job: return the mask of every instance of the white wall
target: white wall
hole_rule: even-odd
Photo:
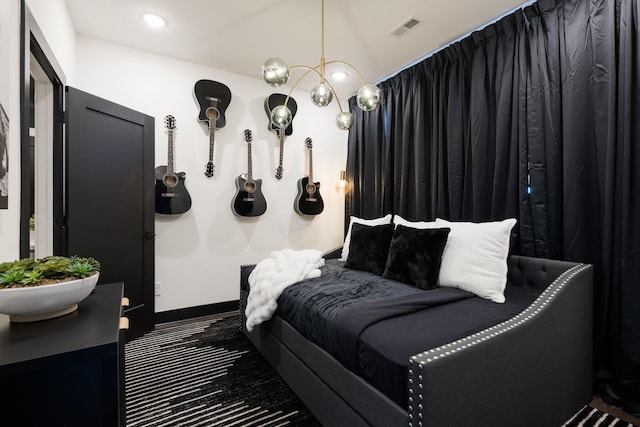
[[[9,37],[11,48],[7,57],[7,52],[0,52],[0,67],[7,76],[0,74],[2,87],[0,97],[8,98],[8,102],[3,99],[9,106],[10,133],[9,142],[9,210],[0,210],[0,261],[10,261],[19,257],[20,200],[21,185],[20,180],[20,79],[20,0],[1,0],[0,7],[3,27],[0,37]],[[64,0],[27,0],[26,4],[54,53],[55,58],[49,58],[60,64],[67,79],[67,83],[72,84],[75,68],[75,32]]]
[[[19,0],[1,0],[0,5],[0,41],[2,42],[0,50],[0,101],[9,115],[9,132],[8,145],[9,167],[8,210],[0,210],[0,262],[16,259],[19,255],[20,194],[20,129],[19,98],[20,20],[20,13]],[[8,42],[9,49],[4,49],[6,39]]]
[[[76,50],[75,45],[76,37],[74,28],[66,5],[65,0],[26,0],[27,5],[53,52],[56,60],[63,70],[68,84],[73,85],[75,74],[75,54]]]
[[[81,36],[76,37],[64,0],[27,0],[27,4],[67,78],[67,83],[77,88],[156,117],[156,165],[166,164],[166,136],[163,122],[166,115],[176,116],[175,162],[177,171],[187,172],[186,185],[193,200],[192,209],[181,217],[156,217],[156,281],[161,282],[161,295],[156,298],[156,312],[238,299],[239,265],[253,263],[268,256],[271,251],[288,247],[327,250],[340,245],[342,241],[344,201],[333,189],[341,169],[345,168],[347,133],[336,128],[334,122],[338,106],[319,109],[311,105],[306,92],[294,92],[299,107],[294,122],[294,133],[285,142],[284,177],[279,181],[272,175],[277,164],[279,144],[275,135],[267,130],[268,121],[263,108],[264,99],[274,91],[258,77],[250,78]],[[11,0],[13,18],[11,74],[16,77],[12,89],[11,175],[10,211],[0,211],[0,260],[15,259],[19,253],[19,124],[19,0]],[[193,84],[203,78],[219,81],[230,87],[233,98],[226,113],[227,125],[216,132],[215,158],[216,176],[206,179],[203,172],[208,156],[208,135],[205,126],[196,120],[199,108],[193,94]],[[254,177],[263,179],[263,190],[269,206],[262,217],[251,219],[234,217],[230,207],[235,191],[234,177],[246,171],[246,144],[242,135],[245,128],[253,130]],[[321,193],[325,202],[325,211],[317,217],[301,217],[293,211],[297,179],[306,174],[306,153],[303,140],[308,136],[314,140],[314,179],[322,183]],[[256,74],[265,58],[256,58]]]
[[[156,298],[156,312],[238,299],[239,265],[254,263],[268,256],[271,251],[289,247],[294,249],[311,248],[328,250],[342,243],[344,199],[334,191],[334,186],[346,162],[347,133],[337,129],[334,123],[338,106],[319,109],[311,104],[305,91],[294,93],[299,108],[293,124],[294,132],[285,142],[284,177],[279,181],[273,175],[278,159],[279,143],[275,135],[267,130],[268,120],[263,107],[264,99],[275,91],[259,78],[251,78],[121,46],[80,35],[77,39],[75,84],[77,88],[155,117],[156,145],[156,165],[166,165],[167,138],[164,127],[164,117],[171,113],[176,119],[175,148],[175,169],[186,172],[186,185],[193,201],[192,210],[180,216],[156,216],[156,281],[161,282],[161,295]],[[209,79],[225,83],[232,91],[232,100],[226,112],[227,125],[215,133],[215,176],[209,179],[203,174],[208,157],[209,140],[206,126],[198,121],[199,106],[193,94],[194,83],[200,79]],[[268,208],[263,216],[251,219],[236,217],[231,211],[231,202],[235,194],[235,177],[247,170],[247,158],[243,132],[247,128],[253,131],[253,169],[255,178],[261,178]],[[308,136],[313,139],[314,180],[320,181],[325,210],[318,217],[300,217],[293,209],[297,180],[306,174],[306,153],[304,139]],[[256,58],[257,73],[263,58]]]

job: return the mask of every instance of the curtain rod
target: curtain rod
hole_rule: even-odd
[[[464,39],[473,33],[481,30],[497,22],[506,16],[511,14],[520,9],[523,9],[537,2],[537,0],[529,0],[509,10],[495,18],[481,25],[475,29],[445,44],[415,60],[406,64],[399,69],[386,76],[383,77],[371,83],[375,85],[387,80],[401,72],[421,62],[452,45]]]

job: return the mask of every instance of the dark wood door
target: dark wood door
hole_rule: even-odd
[[[67,91],[66,185],[66,255],[92,256],[101,263],[100,283],[125,282],[124,294],[130,301],[130,306],[124,310],[130,321],[130,329],[126,335],[130,339],[152,329],[154,323],[154,118],[68,86]]]

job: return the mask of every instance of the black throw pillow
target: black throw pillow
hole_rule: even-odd
[[[347,260],[345,264],[346,268],[371,272],[378,275],[382,275],[384,271],[388,255],[390,242],[393,235],[393,224],[388,224],[373,226],[369,226],[357,223],[353,223],[351,233],[351,238]]]
[[[431,289],[436,287],[440,269],[442,254],[451,228],[419,229],[397,225],[390,246],[389,253],[383,277],[415,286],[422,289]]]

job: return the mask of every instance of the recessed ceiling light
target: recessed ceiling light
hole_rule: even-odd
[[[148,25],[153,28],[163,28],[167,26],[167,22],[166,19],[154,13],[147,12],[142,14],[143,19],[147,24]]]
[[[332,74],[333,79],[337,80],[335,81],[340,81],[344,80],[347,76],[347,73],[343,71],[337,71]]]

